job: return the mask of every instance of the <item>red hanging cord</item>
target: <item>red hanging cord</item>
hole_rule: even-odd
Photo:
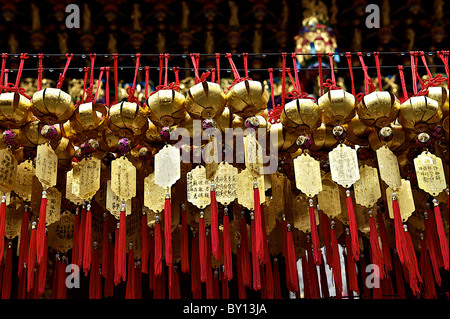
[[[90,270],[91,264],[91,250],[92,228],[92,220],[91,203],[87,204],[87,205],[85,225],[85,235],[83,239],[84,241],[83,267],[85,275],[86,276],[87,276]]]
[[[435,227],[432,223],[433,221],[431,217],[433,213],[430,211],[425,211],[424,214],[425,236],[432,267],[435,279],[436,284],[441,287],[441,278],[439,270],[440,266],[439,257],[440,255],[437,246],[439,246]],[[443,266],[443,261],[442,264]]]
[[[162,245],[161,230],[161,226],[160,222],[159,217],[160,216],[156,215],[156,218],[154,230],[154,245],[155,243],[154,250],[154,275],[157,279],[161,276],[162,272]]]
[[[207,252],[206,233],[205,226],[204,213],[202,212],[200,213],[199,226],[199,247],[200,269],[200,276],[201,282],[206,282],[207,276]]]
[[[44,243],[44,253],[43,258],[38,268],[38,292],[39,296],[44,294],[46,278],[47,274],[47,268],[48,248],[48,240],[47,231],[46,231]]]
[[[215,260],[219,261],[221,255],[219,235],[218,209],[218,205],[216,199],[215,185],[213,184],[210,189],[210,198],[211,202],[210,206],[211,218],[211,236],[212,256],[213,256]]]
[[[184,203],[183,205],[182,203],[181,220],[182,218],[181,235],[181,270],[184,274],[189,272],[189,246],[188,231],[187,214]]]
[[[105,70],[105,67],[101,67],[100,69],[100,73],[99,78],[97,83],[97,87],[94,99],[94,102],[98,101],[97,100],[98,95],[100,87],[102,82],[101,82],[103,74]],[[106,91],[105,92],[106,94]]]
[[[27,287],[26,291],[29,292],[33,289],[34,277],[34,272],[36,257],[36,223],[37,222],[33,221],[31,227],[31,232],[29,248],[28,252],[27,265]]]
[[[444,269],[448,271],[449,269],[449,249],[446,236],[444,227],[440,210],[439,203],[437,199],[433,199],[434,209],[434,215],[439,241],[442,256],[444,265]]]
[[[274,99],[273,84],[273,68],[269,68],[268,70],[269,74],[270,90],[271,94],[272,106],[273,110],[276,107]],[[273,122],[272,124],[274,124]]]
[[[226,206],[224,210],[223,223],[223,228],[224,256],[224,273],[223,275],[226,281],[230,281],[233,277],[232,262],[231,239],[230,238],[230,224],[228,212],[228,208]]]
[[[284,110],[285,103],[286,93],[286,59],[287,55],[284,51],[282,54],[282,83],[281,102],[281,106]]]
[[[72,259],[71,263],[74,264],[78,264],[79,252],[79,243],[78,245],[79,238],[80,220],[79,207],[77,207],[76,210],[75,214],[74,227],[73,233],[72,252]]]
[[[118,103],[118,89],[119,91],[118,84],[118,55],[119,54],[115,53],[113,55],[114,78],[115,82],[114,86],[115,90],[115,97],[114,104]]]
[[[321,261],[321,254],[319,236],[316,222],[315,209],[313,203],[313,199],[309,199],[309,218],[310,222],[311,236],[313,247],[313,256],[314,264],[316,265],[320,265]]]
[[[354,80],[352,64],[351,58],[351,54],[350,52],[346,52],[345,56],[347,59],[349,71],[350,75],[351,83],[352,94],[355,95],[355,89]]]
[[[25,60],[29,58],[28,53],[21,53],[20,58],[20,62],[18,71],[16,79],[15,85],[14,85],[16,89],[19,88],[22,72],[23,71],[23,67]]]
[[[162,78],[163,71],[164,65],[164,54],[161,53],[159,56],[159,86],[161,86],[163,85]]]
[[[365,86],[365,90],[364,94],[366,95],[371,93],[375,91],[376,87],[372,82],[372,81],[368,74],[368,67],[365,65],[363,57],[361,52],[358,52],[357,54],[359,58],[362,68],[364,72],[364,78],[365,78],[364,82]]]
[[[142,269],[141,272],[147,274],[148,272],[148,266],[149,248],[148,231],[147,218],[147,214],[144,209],[141,220],[141,238],[142,242],[141,249],[141,265]]]
[[[386,229],[384,219],[384,215],[380,210],[377,214],[377,218],[379,233],[380,239],[381,237],[382,250],[383,256],[382,254],[383,263],[386,268],[387,269],[385,270],[392,271],[392,262],[390,248]]]
[[[216,70],[215,68],[211,68],[211,82],[214,83],[215,83],[215,76]]]
[[[24,212],[22,218],[21,228],[20,235],[19,254],[18,259],[18,274],[19,278],[23,275],[24,264],[26,260],[26,256],[28,248],[29,224],[29,220],[28,205],[25,205]]]
[[[426,240],[424,240],[425,236],[421,232],[420,236],[421,238],[420,245],[420,253],[419,268],[421,276],[422,276],[424,285],[423,284],[425,299],[437,299],[437,296],[435,287],[435,283],[431,266],[429,255],[427,247]]]
[[[243,57],[244,71],[245,77],[248,77],[248,53],[242,53]]]
[[[3,83],[4,75],[6,70],[5,69],[6,65],[6,61],[8,57],[8,54],[6,53],[2,53],[2,64],[0,74],[0,93],[4,92],[3,91]],[[5,81],[5,86],[7,83],[7,81]]]
[[[297,59],[296,54],[294,51],[291,55],[293,63],[294,74],[295,80],[295,84],[294,86],[296,90],[298,93],[302,93],[301,87],[299,79],[297,63]]]
[[[322,60],[322,53],[318,52],[320,53],[317,53],[318,63],[319,74],[320,88],[320,94],[323,95],[323,77]]]
[[[412,78],[413,90],[414,96],[416,96],[418,92],[417,85],[417,71],[415,61],[415,53],[416,52],[412,51],[410,53],[411,66]]]
[[[353,243],[348,229],[346,229],[345,239],[346,243],[346,247],[347,253],[346,252],[347,264],[348,271],[347,275],[349,280],[349,284],[346,290],[350,290],[359,293],[359,289],[357,279],[355,260],[352,253],[353,247]]]
[[[400,78],[402,88],[403,96],[403,101],[401,101],[402,103],[408,99],[408,92],[407,92],[405,80],[403,71],[404,69],[405,68],[401,65],[398,65],[398,67]]]
[[[149,96],[149,66],[145,66],[145,97],[145,102]]]
[[[374,56],[376,65],[377,74],[379,89],[379,91],[382,91],[382,84],[381,73],[379,57],[379,52],[374,52]]]
[[[170,266],[169,267],[173,265],[173,259],[172,242],[171,231],[172,219],[171,206],[170,195],[168,191],[165,196],[164,217],[164,229],[165,251],[165,256],[166,266]]]
[[[42,191],[42,196],[39,215],[38,224],[36,234],[36,250],[37,264],[40,264],[44,254],[45,240],[46,219],[47,209],[47,204],[46,191]]]
[[[165,74],[164,81],[164,85],[167,86],[168,82],[168,63],[170,55],[167,52],[165,55],[164,53],[165,69]]]
[[[110,105],[110,99],[109,82],[109,74],[110,68],[109,66],[105,68],[106,74],[106,82],[105,95],[106,105],[109,109]]]
[[[372,264],[373,264],[377,265],[379,269],[379,273],[378,275],[380,279],[384,279],[385,277],[384,266],[383,259],[380,247],[379,246],[377,230],[376,222],[371,211],[369,211],[369,216],[370,236],[371,258]]]
[[[56,88],[61,89],[63,82],[64,81],[66,72],[68,68],[73,57],[73,54],[68,54],[68,53],[66,54],[67,60],[62,74],[59,75],[58,81],[56,87]]]
[[[179,93],[180,91],[179,76],[179,72],[180,68],[178,67],[173,67],[173,69],[175,77],[175,86],[174,90],[178,91]]]
[[[138,53],[136,55],[136,63],[134,77],[133,82],[131,87],[128,87],[126,91],[128,95],[127,101],[130,102],[139,104],[139,100],[138,99],[135,95],[135,89],[138,71],[139,69],[139,63],[141,55],[142,54]]]
[[[352,250],[351,252],[354,260],[357,261],[359,260],[360,250],[359,246],[358,231],[356,219],[352,199],[350,195],[350,191],[348,189],[346,192],[347,197],[346,198],[347,210],[348,214],[349,228],[352,241]]]
[[[437,56],[441,59],[444,64],[445,71],[447,76],[447,90],[449,87],[449,77],[450,79],[449,70],[449,51],[438,51],[437,54]]]
[[[89,70],[89,68],[88,67],[84,67],[83,72],[84,70],[84,76],[83,87],[82,98],[81,103],[84,103],[85,101],[86,86],[87,82],[87,78]]]
[[[37,86],[36,90],[39,91],[42,89],[42,83],[43,69],[42,64],[43,66],[43,60],[44,54],[40,53],[38,55],[38,73]]]
[[[220,86],[220,53],[215,53],[216,64],[217,78],[217,82]]]
[[[328,217],[321,209],[320,212],[320,224],[322,228],[323,239],[325,248],[325,255],[326,263],[331,269],[332,267],[332,250],[331,245],[330,226],[330,222]]]
[[[337,241],[337,237],[335,231],[335,222],[331,220],[330,225],[331,225],[330,232],[332,251],[332,269],[335,285],[336,292],[336,296],[341,296],[343,287],[342,284],[341,264],[340,260],[339,247]]]
[[[252,286],[255,291],[261,290],[261,277],[257,252],[256,244],[257,240],[256,241],[256,236],[255,221],[254,214],[252,211],[251,216],[251,234],[252,256],[251,254],[252,262],[252,270],[253,286]]]
[[[256,257],[260,260],[264,262],[264,247],[262,223],[260,196],[258,185],[256,181],[253,183],[254,193],[254,206],[255,228],[255,239],[256,241],[255,245],[256,251],[252,253],[256,253]],[[259,270],[259,265],[258,268]]]

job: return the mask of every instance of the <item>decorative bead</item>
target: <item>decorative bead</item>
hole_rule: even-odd
[[[309,149],[312,145],[312,141],[310,137],[306,135],[301,135],[297,138],[296,143],[301,149]]]
[[[246,129],[249,128],[251,128],[255,130],[258,129],[258,128],[260,125],[258,118],[254,117],[249,117],[244,121],[244,125]]]
[[[47,139],[52,139],[56,137],[58,132],[57,131],[56,127],[52,125],[44,125],[41,130],[41,135],[45,137]]]
[[[204,119],[202,122],[202,126],[203,130],[205,130],[211,128],[215,128],[216,126],[216,122],[214,120],[210,119]]]
[[[418,135],[416,139],[416,144],[421,147],[426,147],[430,145],[431,143],[429,134],[423,132]]]
[[[4,142],[8,145],[13,145],[15,142],[16,133],[14,131],[10,130],[5,130],[2,135],[2,138]]]
[[[338,125],[334,127],[333,128],[332,132],[335,139],[339,141],[344,141],[347,135],[345,128],[339,125]]]
[[[385,127],[381,128],[378,134],[380,140],[384,142],[387,142],[393,139],[394,136],[393,131],[391,127]]]
[[[127,138],[123,138],[119,140],[118,145],[119,150],[121,153],[122,154],[128,153],[131,149],[131,144],[129,139]]]
[[[160,135],[164,142],[168,142],[170,139],[170,127],[165,126],[161,128]]]

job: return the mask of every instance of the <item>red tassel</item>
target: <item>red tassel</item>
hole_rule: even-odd
[[[114,251],[114,285],[117,286],[120,282],[120,277],[118,261],[119,262],[119,237],[119,223],[117,223],[117,226],[115,230],[115,234]]]
[[[220,249],[219,234],[218,211],[216,198],[216,194],[214,189],[214,185],[215,184],[211,185],[210,197],[211,201],[211,226],[212,256],[213,256],[215,260],[220,261],[220,257],[221,253]]]
[[[87,276],[89,272],[91,264],[91,249],[92,227],[92,219],[91,206],[89,203],[87,206],[85,230],[84,245],[83,266],[85,276]]]
[[[66,299],[67,292],[67,288],[65,283],[66,275],[65,268],[66,270],[67,260],[67,259],[64,255],[61,260],[61,263],[59,268],[58,269],[58,276],[57,285],[58,283],[57,292],[57,299]]]
[[[2,299],[10,299],[11,295],[11,288],[12,266],[12,258],[13,254],[12,247],[12,242],[8,240],[8,247],[7,249],[5,262],[3,272],[3,276],[1,282],[1,295]]]
[[[281,294],[280,277],[279,272],[278,259],[276,258],[274,258],[273,264],[274,262],[273,268],[274,286],[274,298],[277,299],[281,299]]]
[[[247,230],[247,225],[244,214],[242,211],[240,222],[240,243],[242,250],[242,259],[240,265],[242,272],[242,282],[245,287],[251,287],[251,264],[248,245]]]
[[[265,277],[266,289],[267,299],[274,299],[274,285],[273,272],[272,265],[269,258],[269,262],[265,264]]]
[[[165,299],[165,268],[167,267],[162,267],[161,275],[160,276],[155,278],[155,284],[154,295],[154,299]]]
[[[27,265],[27,292],[29,292],[33,289],[34,277],[34,271],[36,259],[36,223],[37,222],[33,221],[31,230],[30,243],[28,252]]]
[[[179,276],[177,266],[173,266],[172,269],[173,267],[172,273],[173,271],[173,281],[174,283],[171,290],[169,292],[169,299],[181,299],[180,288],[179,280]]]
[[[161,231],[161,227],[159,219],[159,217],[157,214],[156,219],[154,231],[155,235],[154,243],[155,241],[154,256],[154,276],[158,278],[159,277],[161,276],[162,272],[162,244]]]
[[[328,216],[321,210],[320,211],[321,219],[321,223],[320,223],[322,227],[323,238],[325,249],[325,257],[327,265],[331,268],[332,268],[332,252],[331,243],[330,228],[330,224]]]
[[[297,264],[296,266],[297,260],[295,254],[295,249],[292,231],[290,229],[290,225],[287,225],[287,248],[289,268],[290,276],[290,286],[289,290],[293,292],[298,292],[299,290],[298,280],[297,269]]]
[[[0,206],[0,264],[2,263],[4,251],[4,245],[5,243],[4,239],[5,235],[6,219],[6,196],[2,196],[2,198]]]
[[[251,214],[251,233],[252,255],[252,263],[253,285],[253,290],[257,291],[261,289],[261,277],[259,265],[259,258],[258,260],[256,245],[257,245],[255,225],[255,221],[253,211]]]
[[[39,266],[38,270],[38,292],[39,296],[44,294],[46,278],[47,274],[47,268],[48,248],[48,237],[46,232],[44,240],[44,254],[42,258],[41,263]]]
[[[228,212],[228,208],[225,207],[224,212],[223,220],[223,224],[224,258],[224,276],[226,281],[230,281],[233,277],[232,262],[232,253],[231,249],[230,230],[230,225]]]
[[[424,212],[425,235],[426,241],[433,271],[436,283],[439,286],[441,286],[441,278],[439,270],[439,266],[438,257],[439,254],[436,247],[437,234],[434,232],[435,228],[433,226],[429,217],[430,216],[429,212]]]
[[[112,241],[112,236],[108,232],[108,238],[107,245],[103,246],[104,251],[106,247],[107,257],[106,263],[102,264],[102,276],[103,274],[105,278],[104,289],[104,296],[107,297],[112,297],[113,295],[114,277],[113,275],[114,271],[114,249]],[[107,272],[106,273],[105,275],[103,271]],[[108,228],[104,228],[105,231]]]
[[[242,266],[241,267],[239,266],[243,264],[244,258],[243,253],[243,249],[240,243],[238,241],[237,254],[237,260],[236,258],[237,266],[237,274],[238,294],[238,298],[241,299],[245,299],[247,298],[246,293],[244,282],[243,280],[244,274],[243,275],[244,270]]]
[[[73,240],[72,251],[72,259],[71,263],[74,264],[78,264],[79,254],[79,242],[80,224],[80,220],[79,209],[77,206],[76,210],[74,224]]]
[[[183,203],[182,208],[181,217],[182,221],[181,232],[181,254],[180,252],[181,258],[181,270],[184,274],[189,272],[189,248],[188,243],[189,245],[188,236],[187,214],[187,213],[185,209],[185,205]]]
[[[39,269],[39,265],[36,264],[34,271],[35,272],[34,279],[33,288],[31,292],[28,296],[28,299],[39,299],[38,289],[39,287],[39,274],[38,276]]]
[[[406,255],[406,244],[405,233],[403,229],[402,220],[402,218],[400,212],[399,206],[396,195],[394,192],[392,195],[393,199],[392,203],[393,207],[394,221],[395,234],[396,246],[397,251],[401,264],[405,264],[407,256]]]
[[[209,232],[207,230],[206,235],[207,248],[206,257],[206,266],[207,270],[206,287],[206,295],[207,299],[213,299],[214,297],[213,275],[212,268],[212,261],[211,244],[211,240]]]
[[[449,249],[446,236],[441,214],[439,204],[437,200],[433,198],[434,210],[434,214],[439,240],[444,267],[444,269],[448,271],[449,269]]]
[[[316,266],[314,262],[313,251],[312,253],[311,243],[308,241],[306,244],[306,250],[308,254],[308,258],[306,260],[308,269],[308,273],[310,290],[310,295],[312,299],[318,299],[320,298],[320,294],[318,282]],[[306,254],[305,257],[306,259]]]
[[[407,230],[405,227],[405,235],[407,248],[408,258],[407,257],[408,263],[407,265],[409,278],[409,283],[414,295],[416,296],[420,295],[420,291],[418,287],[419,283],[422,283],[422,279],[419,272],[418,267],[417,259],[413,244],[410,233]]]
[[[260,259],[258,260],[264,261],[264,249],[262,221],[261,213],[260,196],[257,182],[255,181],[253,185],[254,185],[254,205],[255,225],[255,229],[256,237],[255,235],[256,242],[255,246],[256,250],[256,256]]]
[[[155,272],[154,270],[155,266],[154,262],[155,258],[155,243],[154,228],[151,228],[150,231],[149,255],[148,269],[149,279],[149,291],[153,291],[155,286]]]
[[[220,299],[219,279],[219,278],[217,269],[216,271],[215,269],[214,273],[213,286],[214,298],[212,299]]]
[[[199,226],[199,247],[200,269],[200,274],[201,282],[206,282],[207,276],[207,251],[206,234],[204,217],[203,212],[200,213]]]
[[[134,288],[135,282],[135,265],[134,254],[133,245],[134,244],[130,243],[130,248],[128,254],[128,279],[126,285],[126,291],[125,298],[128,299],[135,299],[134,292],[135,286]]]
[[[348,189],[346,192],[347,196],[346,199],[348,216],[350,233],[351,237],[352,250],[351,252],[354,260],[357,261],[359,260],[360,251],[359,244],[358,235],[358,231],[355,214],[352,199],[350,195],[350,191]]]
[[[61,264],[60,257],[59,253],[56,253],[55,258],[55,265],[53,273],[54,273],[53,277],[52,290],[51,299],[57,299],[58,286],[59,268]]]
[[[26,265],[22,270],[22,272],[19,278],[19,284],[18,295],[17,299],[25,299],[26,293],[26,282],[27,272]]]
[[[380,279],[384,279],[385,277],[384,265],[382,256],[378,240],[377,228],[375,219],[373,216],[371,211],[369,211],[369,215],[370,235],[371,258],[372,264],[373,264],[377,265],[379,269],[379,275]]]
[[[406,299],[405,289],[404,284],[403,273],[400,261],[400,260],[397,253],[394,258],[394,268],[396,280],[397,294],[399,299]]]
[[[320,265],[321,261],[321,254],[319,236],[316,221],[315,213],[315,209],[313,205],[313,201],[311,198],[309,201],[309,215],[311,232],[311,236],[313,248],[313,252],[314,262],[316,265]]]
[[[332,269],[335,285],[336,292],[336,296],[340,296],[342,293],[342,289],[343,289],[342,285],[341,264],[340,259],[339,248],[335,231],[335,222],[331,220],[330,227],[331,225],[330,232],[332,251]]]
[[[169,196],[169,192],[168,194],[167,192],[165,200],[164,213],[164,219],[165,227],[164,231],[165,249],[165,256],[166,266],[170,266],[174,263],[173,262],[172,241],[171,234],[172,216],[171,218],[171,204]]]
[[[90,270],[89,279],[89,299],[101,299],[102,294],[101,289],[101,281],[99,263],[99,257],[98,253],[97,244],[96,242],[93,243],[94,247],[92,259],[92,269]]]
[[[221,279],[222,289],[222,299],[227,300],[229,299],[229,292],[228,281],[225,277],[225,272],[223,272],[222,275]]]
[[[427,212],[429,220],[425,220],[425,223],[428,222],[428,229],[427,227],[430,237],[430,239],[432,239],[430,247],[431,248],[433,249],[437,259],[438,268],[442,268],[444,265],[442,255],[440,248],[439,238],[438,237],[434,212],[430,209],[428,209]]]
[[[28,249],[29,223],[29,218],[28,207],[29,206],[25,205],[25,210],[22,217],[22,222],[21,226],[20,239],[19,251],[18,262],[18,275],[20,279],[22,274],[23,274],[24,264],[25,263]]]
[[[355,260],[353,259],[353,255],[351,254],[352,248],[352,244],[351,237],[347,229],[346,230],[346,244],[347,252],[346,257],[347,255],[348,271],[349,285],[348,290],[351,290],[357,293],[359,293],[356,270]]]
[[[142,241],[141,252],[141,272],[145,274],[149,273],[148,272],[148,267],[149,245],[148,234],[147,215],[144,209],[144,211],[142,216],[141,225],[141,237]]]
[[[104,215],[102,233],[102,264],[101,262],[102,268],[102,272],[101,274],[103,278],[108,278],[109,276],[108,268],[109,254],[108,243],[109,245],[108,236],[109,236],[108,229],[108,224],[107,215],[105,212]]]
[[[327,278],[324,262],[322,256],[322,261],[320,267],[320,282],[321,286],[322,298],[327,299],[329,298],[329,292]]]
[[[310,299],[311,297],[311,292],[312,288],[311,281],[309,277],[309,268],[306,256],[306,254],[301,258],[302,268],[303,284],[304,288],[303,297],[305,299]]]
[[[437,295],[435,287],[431,265],[427,249],[426,241],[422,233],[421,236],[421,251],[419,263],[420,267],[420,272],[423,279],[424,289],[425,295],[425,299],[437,299]]]
[[[283,246],[283,250],[285,261],[285,272],[286,284],[289,288],[291,280],[290,279],[290,274],[288,261],[287,242],[287,222],[285,218],[285,216],[283,213],[282,218],[282,226]]]
[[[45,236],[46,221],[47,205],[46,191],[42,191],[42,196],[40,208],[38,224],[37,226],[36,245],[37,252],[36,253],[37,260],[37,264],[40,264],[44,254]]]
[[[191,291],[194,299],[201,299],[201,289],[200,268],[199,245],[199,239],[196,232],[194,230],[192,239],[191,250]]]
[[[136,262],[135,263],[135,270],[134,268],[135,274],[135,289],[134,296],[135,294],[135,299],[142,299],[142,272],[141,263],[142,262],[138,261]]]
[[[382,249],[383,257],[382,255],[384,265],[388,271],[392,271],[392,264],[390,248],[386,229],[384,219],[384,215],[380,210],[377,214],[378,227],[382,245]]]
[[[78,244],[78,265],[81,270],[83,261],[84,255],[84,240],[85,236],[86,216],[86,209],[85,204],[83,204],[81,212],[80,219],[78,235],[78,240],[77,238]]]
[[[119,228],[118,254],[118,261],[117,261],[119,269],[118,268],[118,273],[121,280],[126,281],[126,265],[127,267],[126,260],[126,221],[125,204],[122,204],[122,208],[120,213]]]

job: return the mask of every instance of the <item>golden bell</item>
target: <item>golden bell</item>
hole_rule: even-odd
[[[185,105],[187,112],[190,114],[192,118],[197,119],[203,118],[204,119],[214,118],[220,115],[223,111],[226,104],[226,97],[219,84],[210,82],[200,82],[190,88],[187,94]]]
[[[32,105],[32,110],[35,116],[42,120],[44,123],[49,124],[62,123],[69,119],[75,110],[73,102],[69,94],[59,89],[53,88],[46,88],[33,94],[32,99],[33,107]]]
[[[333,134],[333,127],[322,123],[320,127],[314,131],[312,132],[311,137],[312,145],[310,148],[311,151],[327,150],[333,148],[338,142],[336,139]]]
[[[429,87],[427,96],[428,97],[432,99],[437,101],[442,112],[444,117],[449,115],[449,91],[447,88],[441,87]]]
[[[368,139],[371,148],[375,151],[382,146],[385,145],[392,151],[399,154],[406,150],[410,143],[409,143],[412,139],[411,133],[404,130],[401,125],[394,124],[389,127],[392,129],[392,135],[393,133],[392,139],[386,142],[381,140],[378,131],[372,131],[369,136]]]
[[[30,121],[32,117],[31,109],[32,107],[32,103],[29,99],[19,93],[11,92],[5,93],[0,93],[0,125],[4,127],[12,126],[16,126],[18,127]]]
[[[184,95],[174,90],[160,90],[150,96],[147,100],[147,104],[150,111],[149,115],[151,120],[155,125],[166,126],[171,126],[179,124],[184,118],[186,113],[185,104],[185,99]]]
[[[363,97],[362,101],[358,104],[357,109],[358,115],[361,121],[364,125],[374,127],[381,128],[387,126],[396,120],[400,107],[400,103],[398,99],[395,95],[390,92],[384,91],[375,91]]]
[[[270,136],[272,136],[272,132],[276,132],[278,137],[278,139],[273,141],[271,139],[270,143],[271,143],[270,147],[274,147],[278,149],[280,151],[286,151],[290,153],[293,153],[297,151],[298,147],[296,143],[297,135],[290,133],[285,129],[281,123],[277,123],[270,126]]]
[[[113,133],[118,135],[119,139],[125,137],[131,139],[139,136],[143,134],[147,131],[148,126],[147,115],[147,111],[137,104],[132,102],[123,101],[119,103],[112,106],[109,110],[109,119],[108,126]]]
[[[411,98],[401,104],[398,119],[399,122],[405,129],[414,130],[416,133],[425,131],[429,128],[439,123],[442,118],[442,112],[437,101],[432,99],[425,96],[416,96]]]
[[[152,122],[148,118],[148,128],[146,132],[146,140],[150,143],[157,143],[162,141],[162,136],[161,138],[160,132],[161,128],[159,128]]]
[[[244,118],[250,117],[258,114],[262,111],[266,109],[269,98],[269,93],[265,89],[264,84],[258,81],[249,80],[245,80],[236,84],[228,91],[227,96],[227,105],[231,112],[240,116]]]
[[[61,139],[54,150],[56,155],[58,156],[58,163],[63,166],[66,167],[70,167],[72,162],[72,159],[75,153],[75,150],[72,143],[68,138],[62,137]]]
[[[80,104],[75,110],[69,121],[72,127],[80,136],[80,140],[87,140],[93,138],[97,138],[99,133],[105,129],[107,125],[108,115],[108,111],[105,105],[99,103],[87,102],[89,103]]]
[[[331,90],[321,96],[318,100],[318,104],[323,110],[323,123],[330,125],[340,125],[344,124],[348,122],[355,116],[356,112],[356,98],[352,94],[340,89],[337,90]]]
[[[364,123],[357,115],[348,123],[347,130],[347,139],[352,143],[356,145],[364,146],[368,146],[369,144],[368,140],[367,139],[371,132],[374,131],[374,128],[364,125]]]
[[[22,146],[27,147],[33,148],[37,146],[46,142],[47,140],[41,133],[42,127],[47,124],[38,121],[40,120],[37,120],[29,122],[20,128],[19,141]],[[61,138],[62,134],[59,125],[54,125],[57,131],[57,136],[50,141],[50,143],[53,147],[58,143]]]
[[[313,100],[309,99],[296,99],[286,104],[280,116],[280,121],[287,130],[292,131],[299,135],[307,134],[315,130],[320,126],[321,122],[322,110]]]

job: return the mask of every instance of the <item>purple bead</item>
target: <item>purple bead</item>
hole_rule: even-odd
[[[41,130],[41,135],[45,137],[47,139],[52,139],[56,137],[58,132],[57,131],[56,127],[52,125],[44,125]]]
[[[10,145],[14,144],[16,135],[12,130],[5,130],[3,133],[3,140],[6,144]]]
[[[170,128],[165,126],[165,127],[162,128],[160,132],[160,135],[163,140],[163,141],[168,142],[170,139]]]
[[[119,151],[123,154],[128,153],[131,149],[131,144],[129,139],[127,138],[121,138],[118,143],[118,147]]]
[[[202,123],[202,127],[204,130],[215,127],[215,122],[211,119],[204,119]]]
[[[304,150],[305,149],[310,149],[312,145],[312,141],[310,137],[306,135],[302,135],[297,138],[296,142],[299,147]]]

